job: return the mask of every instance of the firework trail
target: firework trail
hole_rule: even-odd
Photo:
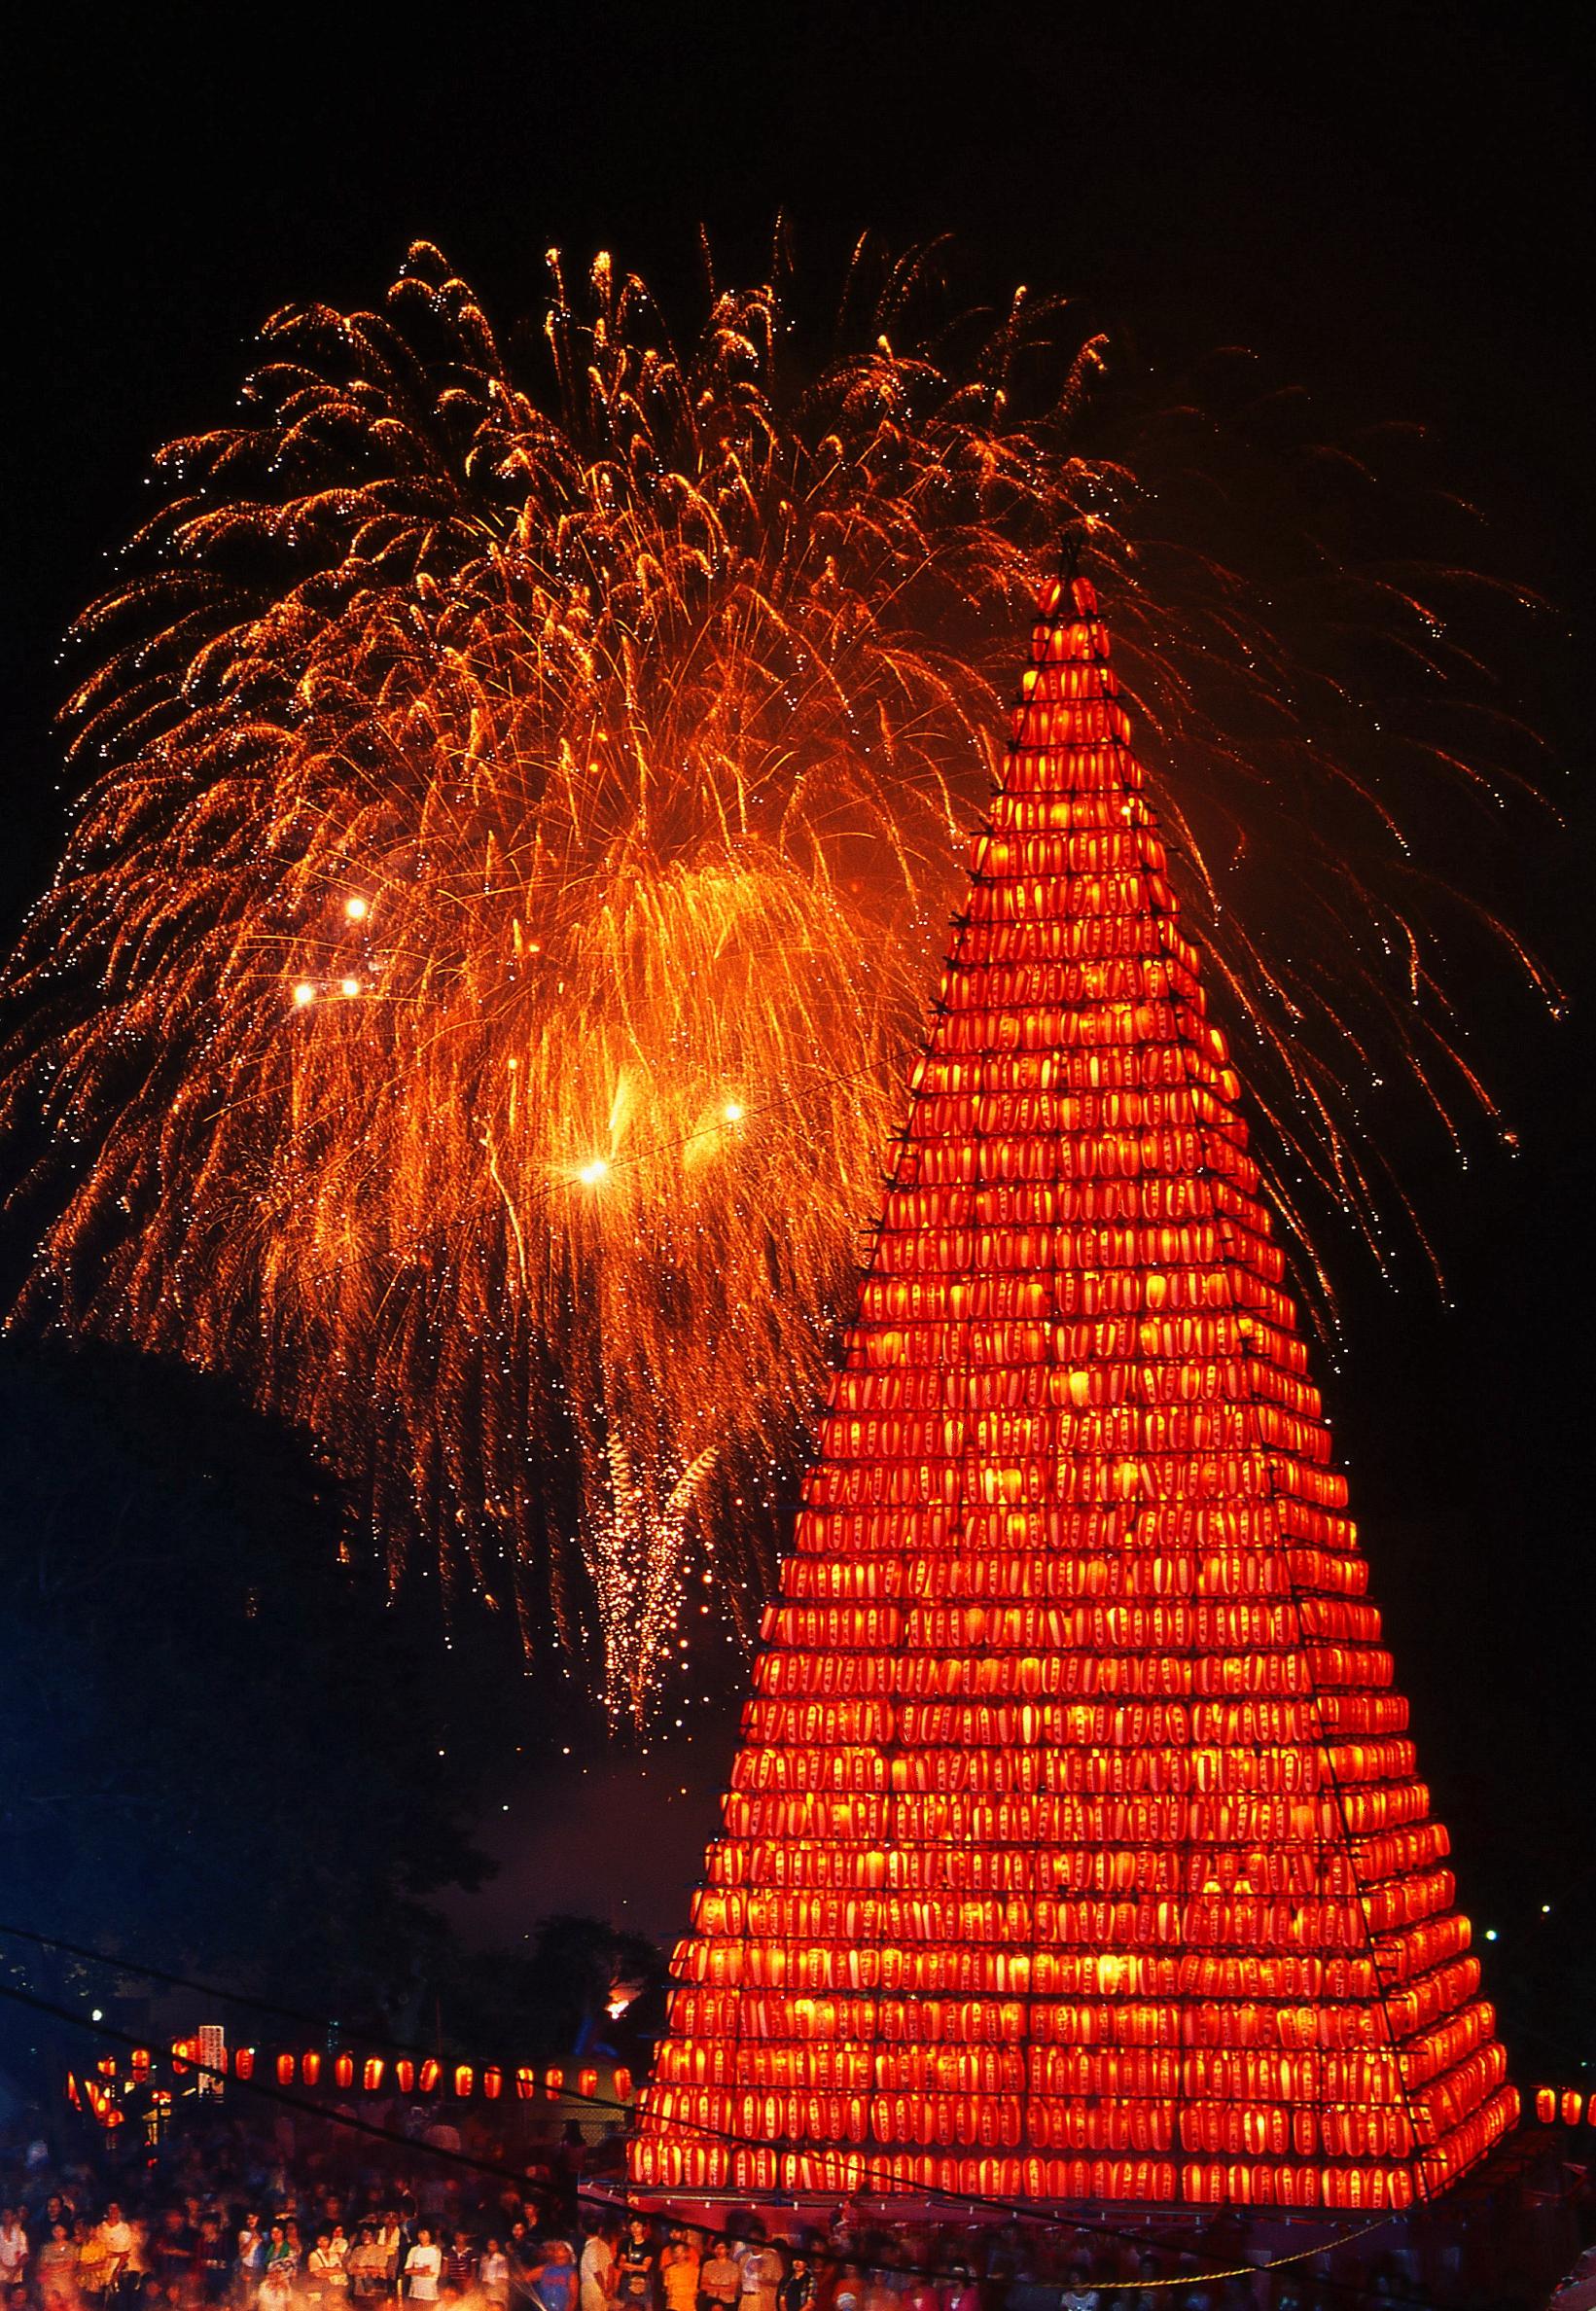
[[[295,307],[272,320],[237,422],[160,453],[160,505],[77,634],[94,663],[67,708],[74,761],[90,779],[64,858],[13,960],[3,1119],[50,1140],[32,1184],[53,1199],[17,1320],[88,1330],[228,1369],[315,1436],[361,1504],[396,1577],[419,1542],[537,1632],[545,1597],[573,1641],[595,1604],[602,1691],[613,1718],[643,1718],[674,1644],[690,1564],[736,1597],[800,1440],[897,1102],[895,1082],[1000,741],[1015,636],[1062,535],[1087,544],[1113,600],[1122,673],[1160,748],[1187,901],[1260,1054],[1283,1210],[1317,1180],[1378,1236],[1381,1206],[1358,1094],[1382,1066],[1408,1070],[1448,1123],[1485,1092],[1454,1053],[1418,880],[1345,686],[1287,656],[1259,591],[1213,554],[1159,541],[1160,507],[1125,455],[1084,453],[1082,411],[1106,349],[1041,299],[979,325],[939,320],[924,252],[844,302],[843,351],[798,377],[779,286],[712,291],[699,335],[673,346],[643,287],[600,258],[576,295],[555,262],[541,360],[512,358],[467,287],[422,244],[375,314]],[[1450,682],[1456,654],[1411,583],[1361,582],[1410,659]],[[1243,851],[1292,896],[1271,929],[1226,884]],[[575,1468],[574,1550],[550,1530],[550,1466]],[[1424,766],[1485,780],[1478,750],[1434,745]]]

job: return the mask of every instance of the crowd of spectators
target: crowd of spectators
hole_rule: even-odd
[[[616,2189],[619,2143],[586,2147],[574,2127],[555,2152],[525,2160],[499,2144],[471,2142],[416,2114],[414,2151],[284,2118],[263,2133],[234,2122],[189,2125],[145,2153],[53,2165],[40,2141],[0,2151],[0,2311],[403,2311],[408,2304],[459,2311],[1323,2311],[1361,2300],[1461,2301],[1414,2242],[1388,2236],[1353,2264],[1321,2257],[1244,2276],[1207,2277],[1218,2266],[1257,2260],[1257,2241],[1233,2216],[1221,2216],[1184,2258],[1154,2237],[1120,2225],[903,2223],[871,2229],[847,2208],[818,2225],[769,2210],[720,2210],[703,2222],[627,2211]]]

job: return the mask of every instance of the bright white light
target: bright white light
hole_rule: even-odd
[[[344,909],[346,917],[352,921],[360,921],[365,919],[369,912],[369,903],[365,896],[352,895],[346,900]]]
[[[349,977],[343,978],[340,982],[341,993],[346,997],[356,997],[362,992],[362,983],[357,978]]]
[[[608,1161],[601,1157],[595,1157],[580,1169],[578,1177],[581,1182],[589,1186],[598,1184],[608,1175],[610,1167]]]
[[[294,987],[294,1001],[296,1005],[302,1008],[314,1002],[316,993],[315,987],[311,982],[301,981]]]
[[[90,2020],[97,2024],[103,2020],[103,2015],[102,2010],[97,2008],[91,2010]]]
[[[728,1101],[723,1109],[723,1120],[728,1123],[735,1123],[743,1119],[745,1111],[740,1102]]]

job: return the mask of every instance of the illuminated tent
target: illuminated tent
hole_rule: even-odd
[[[888,2192],[1381,2209],[1434,2193],[1485,2152],[1517,2112],[1398,1693],[1247,1139],[1224,1037],[1206,1018],[1198,958],[1184,937],[1089,585],[1055,587],[1036,631],[1002,788],[981,835],[882,1217],[755,1672],[754,1696],[632,2153],[635,2180],[660,2188]]]

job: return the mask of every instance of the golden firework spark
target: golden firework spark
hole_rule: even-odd
[[[578,299],[552,260],[546,377],[529,381],[436,250],[419,245],[376,314],[296,307],[273,319],[238,422],[161,452],[162,503],[79,631],[97,662],[69,704],[75,760],[96,775],[11,973],[24,1016],[9,1047],[5,1108],[54,1134],[56,1200],[20,1310],[231,1369],[315,1435],[362,1502],[396,1576],[418,1537],[535,1623],[544,1586],[569,1639],[585,1618],[573,1559],[546,1535],[549,1463],[563,1452],[579,1472],[574,1540],[596,1604],[605,1700],[616,1718],[646,1711],[697,1537],[728,1582],[761,1545],[778,1476],[800,1447],[852,1243],[876,1203],[876,1170],[967,830],[994,771],[1016,625],[1066,531],[1105,565],[1126,680],[1161,746],[1189,907],[1267,1058],[1282,1205],[1304,1168],[1377,1225],[1355,1093],[1389,1045],[1448,1116],[1480,1087],[1438,1064],[1447,1023],[1406,1002],[1431,970],[1428,933],[1314,816],[1336,786],[1396,830],[1376,775],[1325,728],[1261,602],[1220,560],[1160,546],[1134,472],[1080,449],[1081,407],[1106,349],[1023,292],[997,322],[940,337],[927,320],[925,254],[891,268],[851,351],[797,379],[779,288],[718,292],[685,351],[669,340],[642,285],[599,258]],[[1222,904],[1236,829],[1290,865],[1318,927],[1276,938]],[[1448,672],[1411,587],[1404,643]]]

